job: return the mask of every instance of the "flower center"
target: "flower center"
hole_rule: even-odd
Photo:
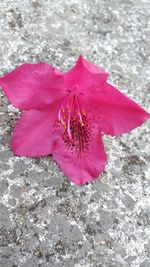
[[[61,130],[60,132],[65,146],[68,149],[73,153],[75,153],[80,157],[84,154],[88,153],[91,140],[92,140],[95,134],[95,124],[96,120],[95,115],[91,107],[89,109],[86,105],[86,109],[83,108],[82,99],[80,96],[81,94],[77,92],[76,88],[75,90],[69,91],[68,95],[64,98],[61,104],[58,114],[58,121],[56,121],[54,125],[56,130]],[[62,126],[64,130],[62,134]]]
[[[81,156],[84,151],[84,153],[87,152],[89,149],[89,145],[90,139],[92,135],[92,127],[93,126],[89,125],[88,119],[83,114],[82,119],[83,122],[82,122],[78,119],[71,118],[70,123],[70,129],[71,139],[69,135],[68,136],[68,132],[66,129],[65,131],[62,137],[63,137],[63,139],[65,146],[73,152],[77,153],[79,157],[80,156]]]
[[[75,137],[73,133],[74,129],[73,125],[74,126],[78,124],[81,128],[84,126],[85,115],[86,115],[84,110],[82,109],[79,98],[78,94],[75,92],[71,92],[63,101],[58,114],[58,118],[67,133],[70,140],[73,145],[75,141]]]

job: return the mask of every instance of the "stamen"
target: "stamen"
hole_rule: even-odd
[[[66,100],[68,104],[67,98],[71,95],[69,94],[65,97],[64,98],[61,104],[58,114],[58,120],[63,124],[64,124],[64,120],[63,119],[65,114],[66,108],[65,109],[66,102]]]
[[[73,111],[74,98],[74,96],[72,100],[68,111],[69,115],[68,114],[67,128],[68,135],[70,139],[70,140],[74,145],[74,141],[72,137],[70,124],[71,122],[71,118],[73,114],[72,115]]]
[[[61,125],[65,125],[65,121],[63,119],[62,109],[61,107],[58,114],[58,117],[59,121],[63,124]]]
[[[79,117],[81,126],[84,126],[83,119],[82,118],[82,114],[81,107],[78,96],[76,96],[77,102],[78,111],[78,115]]]

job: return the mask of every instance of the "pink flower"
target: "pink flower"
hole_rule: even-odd
[[[80,56],[76,64],[70,71],[63,73],[49,65],[45,63],[31,64],[24,64],[0,79],[0,85],[3,89],[9,100],[12,104],[24,112],[15,127],[11,142],[11,147],[15,155],[30,157],[38,157],[52,154],[65,175],[75,183],[81,185],[94,179],[100,175],[104,169],[106,162],[106,156],[101,136],[102,132],[112,136],[119,135],[130,131],[139,126],[150,117],[148,113],[133,101],[129,99],[106,81],[108,74],[93,64],[87,61],[81,56]]]

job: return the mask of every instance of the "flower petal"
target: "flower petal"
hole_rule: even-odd
[[[53,127],[52,127],[55,116],[57,113],[56,108],[58,106],[53,105],[55,106],[49,110],[49,109],[44,110],[42,111],[38,110],[34,110],[24,111],[23,114],[16,124],[12,138],[11,143],[11,147],[15,155],[21,156],[34,157],[44,156],[48,155],[52,153],[53,139]]]
[[[0,78],[0,85],[7,96],[10,102],[15,106],[20,109],[26,110],[31,109],[39,109],[44,108],[50,104],[58,98],[61,98],[64,93],[62,89],[63,85],[63,75],[59,71],[55,69],[51,66],[45,63],[41,62],[36,64],[24,64],[19,67],[15,70]]]
[[[99,68],[95,65],[88,61],[83,58],[83,56],[80,56],[77,61],[75,66],[69,71],[65,73],[64,72],[64,77],[66,84],[66,88],[70,89],[70,90],[74,88],[75,87],[77,87],[80,92],[83,93],[89,93],[93,92],[107,79],[108,75],[108,74]]]
[[[150,114],[147,112],[132,100],[131,100],[111,85],[107,83],[104,83],[100,94],[95,95],[91,100],[89,98],[88,102],[92,101],[91,105],[95,106],[95,110],[99,113],[99,122],[101,130],[106,134],[113,136],[122,134],[130,131],[139,126],[143,123],[149,118],[150,118]]]
[[[56,161],[60,167],[61,169],[68,178],[76,184],[81,185],[85,184],[85,183],[95,179],[96,178],[101,174],[104,169],[106,162],[106,155],[105,153],[103,144],[99,130],[96,127],[93,132],[94,132],[94,136],[91,132],[91,137],[88,143],[89,144],[82,144],[82,145],[84,149],[79,154],[79,148],[73,147],[73,145],[69,144],[68,140],[66,140],[61,136],[54,136],[56,137],[54,145],[53,156],[53,157]],[[82,136],[80,140],[81,142],[82,140]]]

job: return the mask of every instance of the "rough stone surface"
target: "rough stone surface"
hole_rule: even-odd
[[[9,148],[10,137],[15,123],[19,115],[19,111],[14,108],[8,103],[4,94],[0,91],[0,267],[121,267],[149,267],[150,253],[150,121],[128,134],[115,138],[103,137],[108,157],[108,163],[102,176],[97,180],[83,187],[79,187],[72,184],[65,178],[51,158],[30,159],[15,157]],[[109,81],[130,97],[150,111],[150,90],[149,63],[150,45],[149,16],[150,4],[148,0],[127,1],[121,0],[59,0],[55,1],[49,0],[5,0],[0,2],[0,75],[5,74],[24,62],[33,62],[46,61],[58,67],[62,70],[67,70],[73,65],[80,53],[88,59],[96,63],[110,73]]]

